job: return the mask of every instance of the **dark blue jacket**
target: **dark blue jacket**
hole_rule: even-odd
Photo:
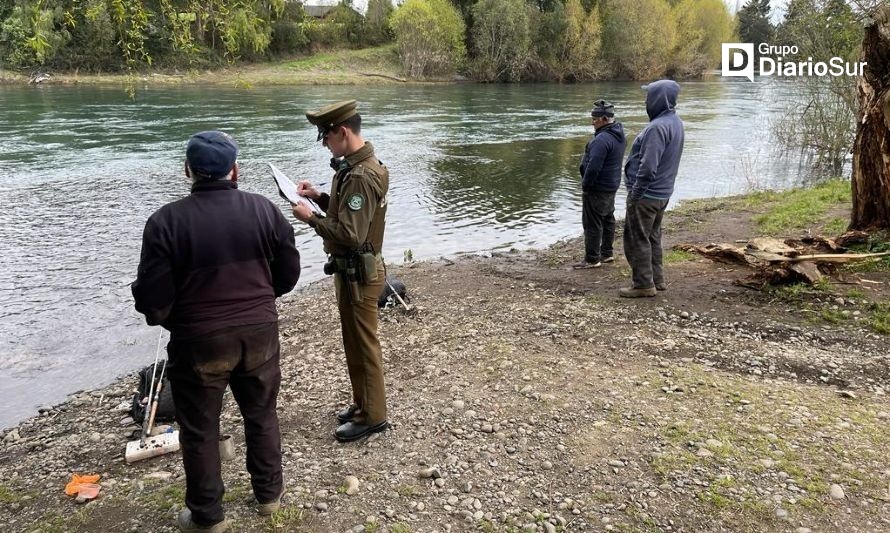
[[[626,145],[626,137],[621,123],[615,122],[604,126],[597,130],[594,136],[588,143],[581,161],[580,170],[582,181],[582,191],[587,192],[616,192],[620,185],[621,175],[621,167]]]
[[[635,201],[641,198],[660,199],[669,199],[673,192],[684,143],[684,126],[675,111],[680,85],[671,80],[660,80],[647,86],[646,108],[650,122],[634,141],[631,152],[625,165],[625,182],[628,192],[628,201]]]

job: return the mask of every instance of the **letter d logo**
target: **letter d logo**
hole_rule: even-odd
[[[754,82],[754,43],[722,43],[722,75],[725,77],[745,77]]]

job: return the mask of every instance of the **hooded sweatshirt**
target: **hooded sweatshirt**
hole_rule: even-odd
[[[615,122],[603,126],[596,131],[594,137],[588,143],[581,161],[580,170],[582,181],[582,191],[587,192],[615,192],[619,188],[621,179],[621,167],[626,145],[626,137],[621,123]]]
[[[684,126],[675,111],[680,85],[671,80],[659,80],[647,86],[646,107],[650,122],[633,143],[631,152],[625,165],[625,182],[628,192],[628,201],[635,201],[641,198],[667,200],[672,195],[684,144]]]

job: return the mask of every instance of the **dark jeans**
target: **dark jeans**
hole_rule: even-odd
[[[642,198],[633,202],[628,202],[627,206],[623,239],[625,255],[632,270],[633,288],[650,288],[664,283],[664,276],[662,262],[661,230],[663,215],[668,204],[668,200],[658,200]]]
[[[582,196],[583,202],[582,221],[585,237],[585,262],[596,263],[605,258],[612,257],[615,228],[614,205],[616,192],[584,192]]]
[[[276,408],[281,376],[279,364],[280,349],[277,323],[232,327],[206,335],[182,340],[174,339],[168,345],[169,375],[177,419],[180,425],[180,441],[186,478],[186,505],[192,512],[193,520],[200,525],[212,525],[224,519],[222,500],[224,491],[219,454],[219,422],[224,390],[229,385],[243,417],[247,452],[246,464],[257,501],[264,503],[272,501],[282,492],[281,440]]]

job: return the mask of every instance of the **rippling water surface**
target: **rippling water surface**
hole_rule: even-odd
[[[365,134],[391,172],[391,203],[384,253],[390,262],[399,262],[408,248],[419,259],[512,247],[540,247],[581,232],[578,160],[591,131],[587,113],[592,101],[602,97],[615,102],[620,120],[632,137],[646,124],[644,93],[632,82],[586,85],[494,85],[260,88],[248,91],[222,88],[144,88],[132,102],[120,88],[72,87],[0,87],[0,398],[0,427],[8,426],[75,390],[96,387],[152,359],[157,335],[133,309],[128,285],[135,278],[142,228],[147,217],[157,208],[188,193],[189,184],[182,171],[185,142],[190,134],[205,129],[225,129],[241,142],[242,189],[265,194],[285,209],[267,172],[266,162],[273,162],[292,177],[330,184],[329,155],[315,140],[315,129],[304,121],[303,111],[333,100],[358,98],[365,121]],[[717,81],[684,83],[679,110],[688,130],[675,199],[731,194],[754,186],[785,187],[803,179],[797,164],[772,152],[767,106],[781,102],[788,86]],[[297,240],[306,268],[300,285],[321,278],[321,242],[303,226],[296,226]]]

